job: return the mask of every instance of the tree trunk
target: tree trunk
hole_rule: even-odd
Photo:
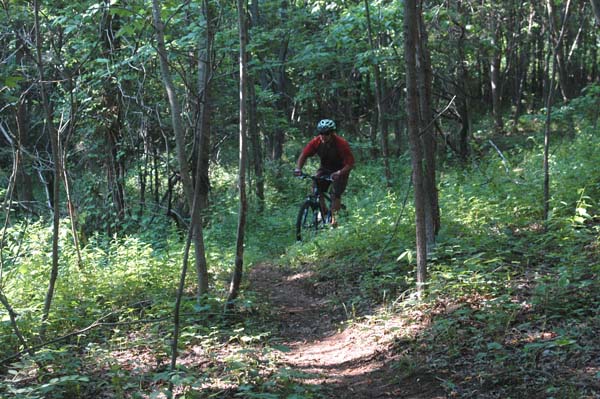
[[[375,79],[375,94],[377,113],[376,125],[381,137],[381,147],[385,176],[388,188],[391,184],[391,172],[389,162],[389,141],[387,127],[384,132],[384,119],[386,116],[384,102],[382,96],[383,92],[382,81],[379,63],[376,61],[373,67]],[[368,37],[370,48],[372,53],[376,53],[377,46],[374,44],[368,0],[364,0],[367,24]],[[374,54],[375,58],[378,55]]]
[[[195,249],[195,256],[197,273],[198,293],[198,300],[208,292],[208,275],[203,236],[201,216],[201,210],[195,209],[200,207],[199,201],[195,201],[193,182],[187,160],[185,137],[185,133],[181,113],[181,109],[170,74],[166,46],[164,40],[164,26],[161,19],[159,0],[153,0],[153,18],[157,41],[157,51],[159,56],[162,79],[166,90],[171,110],[173,129],[175,137],[177,157],[180,170],[181,180],[184,192],[192,217],[193,238]]]
[[[467,67],[467,59],[465,53],[465,44],[467,36],[467,29],[468,19],[464,21],[457,19],[454,22],[460,33],[456,41],[456,51],[457,57],[455,67],[455,82],[456,110],[460,126],[458,134],[457,145],[454,145],[446,136],[444,139],[445,145],[453,149],[458,155],[461,162],[466,163],[470,154],[470,145],[469,141],[470,135],[470,124],[469,101],[470,94],[469,85],[469,71]],[[465,15],[465,11],[461,2],[456,3],[456,12],[460,15]]]
[[[24,155],[23,149],[27,149],[29,145],[29,123],[31,116],[29,110],[29,96],[27,88],[30,82],[21,85],[22,93],[17,101],[16,112],[17,142],[17,151]],[[28,207],[33,200],[32,169],[32,162],[30,158],[21,156],[16,158],[19,163],[17,166],[16,184],[17,200],[24,202]],[[27,46],[23,41],[20,35],[17,35],[17,49],[15,53],[16,64],[20,65],[25,57],[25,50]]]
[[[264,172],[262,150],[260,136],[260,132],[258,127],[257,104],[256,94],[253,80],[249,77],[248,86],[248,98],[249,102],[248,117],[249,127],[248,125],[249,136],[251,143],[252,160],[255,182],[255,193],[258,204],[258,212],[262,213],[265,205],[264,182]]]
[[[140,126],[140,134],[142,139],[141,146],[141,150],[137,150],[139,154],[141,151],[141,159],[143,159],[143,167],[140,167],[138,172],[139,190],[139,204],[138,217],[142,218],[146,207],[146,191],[149,190],[152,194],[153,187],[153,183],[151,175],[152,171],[151,163],[152,161],[151,153],[152,149],[152,145],[148,130],[148,126],[145,119],[142,119]]]
[[[239,167],[238,180],[239,188],[239,208],[237,234],[235,264],[228,295],[227,304],[229,308],[233,306],[233,302],[237,297],[239,293],[243,272],[244,241],[247,212],[246,185],[245,181],[246,171],[246,146],[247,114],[247,87],[248,77],[246,56],[247,31],[246,20],[246,12],[244,4],[244,0],[237,0],[240,50],[239,59]]]
[[[543,167],[544,180],[543,187],[543,220],[547,223],[549,214],[550,192],[550,181],[549,158],[551,119],[551,110],[552,106],[555,80],[556,68],[557,61],[556,57],[553,57],[552,66],[549,79],[548,80],[548,91],[546,101],[546,117],[544,135],[544,144]]]
[[[591,2],[594,13],[596,19],[596,23],[599,27],[600,25],[600,0],[591,0]]]
[[[288,115],[287,84],[286,66],[285,65],[288,56],[289,44],[289,33],[285,33],[281,40],[281,44],[278,57],[279,66],[277,68],[275,80],[277,89],[277,109],[283,113],[286,120],[289,120]],[[281,126],[277,126],[273,135],[273,146],[272,159],[279,162],[282,158],[285,135],[283,128]],[[280,24],[286,23],[288,19],[288,4],[287,0],[282,0],[280,4]]]
[[[258,204],[258,212],[262,213],[265,205],[263,151],[261,143],[261,137],[258,122],[258,107],[254,79],[248,76],[248,98],[249,102],[248,117],[248,129],[251,147],[252,160],[255,182],[255,193]],[[258,0],[253,0],[250,9],[250,23],[254,26],[260,26],[259,4]]]
[[[556,12],[554,2],[551,0],[546,0],[550,30],[550,34],[553,40],[552,44],[554,56],[556,59],[556,65],[559,79],[558,80],[562,96],[565,101],[571,98],[571,83],[569,77],[568,68],[563,43],[563,39],[568,18],[569,18],[571,1],[567,0],[564,13],[562,19],[560,31],[558,29]]]
[[[53,122],[52,110],[49,101],[45,86],[46,82],[42,54],[42,38],[40,30],[40,6],[38,0],[34,0],[35,39],[36,41],[36,59],[39,77],[39,85],[40,93],[45,114],[46,122],[50,137],[53,165],[53,196],[52,200],[53,212],[52,264],[48,287],[44,303],[42,318],[42,324],[40,330],[40,340],[45,341],[45,334],[56,283],[58,277],[59,255],[58,250],[60,215],[60,184],[62,172],[58,132]]]
[[[34,356],[35,353],[33,349],[31,349],[22,333],[19,328],[17,323],[18,315],[14,310],[0,287],[0,302],[4,307],[9,315],[10,323],[17,338],[24,349],[30,356]]]
[[[532,63],[530,51],[532,38],[532,31],[535,14],[535,7],[531,3],[528,19],[527,29],[525,38],[518,41],[521,43],[519,51],[516,79],[517,79],[514,97],[513,132],[516,133],[519,119],[524,110],[523,103],[523,96],[528,75],[528,66]]]
[[[423,153],[422,144],[419,134],[419,95],[417,85],[418,78],[417,71],[416,43],[418,39],[417,8],[416,0],[405,0],[404,7],[404,44],[406,68],[406,78],[407,90],[406,111],[408,118],[408,132],[413,174],[415,215],[417,266],[417,288],[419,295],[423,295],[427,271],[427,248],[425,218],[425,199],[423,183]]]
[[[153,189],[153,196],[155,205],[160,205],[160,183],[159,162],[159,158],[157,145],[153,143],[152,146],[152,160],[153,168],[152,166],[153,174],[153,182],[154,180]]]
[[[562,42],[565,24],[567,18],[570,0],[567,0],[565,15],[560,33],[557,39],[553,38],[552,32],[556,32],[556,28],[553,27],[555,21],[552,0],[547,0],[547,6],[549,22],[551,26],[550,43],[550,47],[552,50],[552,59],[551,68],[549,64],[547,91],[546,104],[546,117],[544,135],[544,146],[543,169],[544,176],[543,191],[543,220],[547,223],[549,215],[550,189],[549,152],[550,144],[551,112],[553,101],[553,96],[555,88],[555,78],[558,67],[560,77],[560,57],[559,53],[562,46]]]
[[[466,162],[469,156],[470,152],[469,138],[470,134],[470,119],[468,101],[469,97],[468,82],[468,71],[465,63],[467,62],[465,57],[464,50],[465,27],[461,26],[461,34],[457,43],[458,64],[457,67],[457,110],[461,125],[458,141],[458,153],[462,162]]]
[[[106,143],[106,159],[105,161],[107,173],[107,180],[108,190],[112,199],[113,206],[118,220],[123,221],[125,215],[124,190],[123,182],[124,174],[124,167],[119,155],[122,138],[120,116],[114,115],[116,119],[108,124],[109,126],[105,133]],[[107,95],[108,101],[113,102],[114,97],[111,95]],[[112,105],[108,109],[114,110]],[[119,104],[114,106],[119,109]],[[117,230],[120,228],[117,225]]]
[[[31,168],[30,159],[20,155],[18,159],[19,163],[17,173],[17,181],[16,186],[17,190],[17,200],[28,205],[33,201],[33,188],[32,184],[33,180],[30,172]],[[26,107],[21,98],[17,105],[17,136],[19,149],[26,148],[28,141],[28,131],[27,120],[29,119],[27,115]]]
[[[123,221],[125,214],[125,191],[124,187],[125,171],[124,158],[121,153],[123,143],[121,99],[120,90],[115,86],[116,77],[106,79],[103,85],[102,104],[102,113],[105,120],[101,129],[102,134],[105,138],[106,152],[106,162],[108,190],[112,199],[113,206],[119,221]],[[120,46],[120,41],[114,34],[119,28],[119,19],[111,13],[109,0],[104,0],[104,13],[100,30],[100,37],[104,58],[111,59]]]
[[[490,61],[490,76],[492,105],[492,112],[494,119],[494,125],[496,133],[502,134],[504,130],[501,106],[500,73],[501,59],[500,28],[496,22],[497,15],[493,14],[491,17],[491,32],[493,39],[493,43],[492,55]]]
[[[211,137],[210,114],[210,85],[212,78],[212,48],[214,40],[213,21],[213,16],[212,9],[208,0],[203,0],[203,13],[205,17],[205,22],[206,28],[204,35],[200,35],[199,41],[198,64],[198,74],[197,113],[198,117],[196,122],[195,133],[196,144],[198,149],[195,157],[197,164],[194,183],[199,185],[199,196],[198,200],[200,209],[208,209],[209,203],[210,182],[209,173],[210,149]]]
[[[545,76],[547,76],[545,72],[545,64],[546,66],[545,57],[546,52],[545,47],[545,42],[542,34],[538,34],[536,40],[536,60],[534,74],[532,81],[530,90],[534,95],[534,99],[541,98],[545,98],[544,87]],[[535,104],[530,104],[531,109],[544,106],[543,101],[539,102],[535,100]]]
[[[405,147],[405,143],[403,139],[404,133],[406,130],[406,125],[405,127],[406,122],[404,117],[401,112],[399,114],[394,121],[394,136],[395,148],[394,153],[397,157],[401,156],[403,152]]]
[[[71,193],[71,186],[69,181],[68,174],[66,168],[66,154],[62,154],[63,175],[65,192],[67,203],[67,207],[70,219],[71,219],[71,231],[78,261],[78,266],[80,269],[83,268],[83,262],[81,254],[80,246],[78,222],[78,215]]]
[[[422,140],[424,155],[423,187],[425,199],[425,219],[427,243],[428,247],[433,247],[435,244],[435,239],[440,227],[440,215],[438,201],[438,195],[436,183],[436,143],[432,102],[432,77],[431,62],[428,47],[428,37],[422,16],[422,12],[419,0],[417,8],[418,39],[416,43],[417,59],[417,73],[420,113],[420,135]]]

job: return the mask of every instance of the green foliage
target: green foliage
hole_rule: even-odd
[[[370,161],[372,144],[363,137],[373,114],[373,65],[380,65],[394,102],[402,102],[402,2],[371,1],[371,17],[379,48],[371,50],[366,35],[364,2],[312,1],[259,1],[261,21],[253,21],[250,34],[251,74],[255,80],[259,124],[263,139],[280,130],[287,138],[283,159],[266,164],[266,204],[262,214],[251,197],[244,264],[246,270],[263,261],[313,269],[315,282],[349,318],[360,318],[380,304],[393,313],[417,306],[430,323],[415,341],[416,353],[427,347],[431,370],[444,378],[449,395],[470,397],[496,389],[499,397],[533,396],[576,397],[598,394],[578,381],[574,371],[598,352],[598,273],[600,174],[597,166],[599,85],[590,85],[580,96],[551,110],[551,220],[541,221],[542,150],[545,111],[521,116],[512,135],[492,137],[489,120],[476,120],[471,165],[441,164],[439,181],[443,228],[430,254],[428,294],[423,303],[412,300],[414,285],[414,222],[408,157],[391,160],[396,181],[387,188],[379,161]],[[196,120],[198,54],[209,22],[215,23],[214,67],[210,97],[212,130],[211,203],[205,228],[206,254],[212,276],[210,297],[196,303],[194,264],[186,281],[180,351],[198,351],[204,364],[167,370],[173,303],[183,256],[185,227],[177,229],[164,216],[165,199],[139,204],[141,172],[156,173],[158,195],[166,193],[166,182],[177,173],[171,128],[155,50],[150,8],[145,2],[46,2],[41,11],[43,65],[55,124],[60,127],[74,202],[80,212],[81,264],[65,217],[60,223],[59,276],[46,331],[58,341],[12,364],[0,376],[0,396],[20,398],[51,397],[158,397],[167,393],[170,382],[186,397],[202,397],[205,384],[216,386],[208,396],[318,398],[319,388],[303,383],[312,376],[279,365],[276,353],[284,350],[264,322],[269,307],[260,294],[246,291],[236,304],[236,315],[224,315],[221,311],[233,260],[238,207],[235,162],[237,158],[237,29],[234,3],[210,2],[215,19],[206,22],[200,2],[160,1],[176,94],[184,99],[182,114],[190,132]],[[490,14],[507,27],[515,20],[527,21],[527,8],[517,3],[482,4],[450,2],[424,5],[438,92],[466,91],[473,120],[488,107],[482,63],[494,49],[517,49],[504,57],[507,80],[520,69],[515,56],[530,53],[544,28],[543,15],[532,2],[530,28],[524,23],[497,39],[489,28]],[[15,123],[19,101],[27,105],[27,136],[23,145],[24,170],[48,172],[47,126],[40,102],[30,3],[19,1],[4,1],[0,32],[3,39],[0,100],[1,107],[0,196],[6,195],[13,154],[4,140],[19,130]],[[309,187],[288,174],[313,121],[321,112],[332,112],[355,137],[350,137],[359,162],[351,177],[339,228],[324,231],[313,241],[296,244],[292,229],[298,207]],[[0,289],[17,313],[17,323],[30,347],[37,343],[52,254],[50,221],[44,216],[26,220],[12,210],[1,249]],[[585,76],[599,60],[589,56],[596,39],[587,33],[590,17],[582,7],[576,20],[584,34],[568,56]],[[0,310],[0,354],[25,353],[3,306]],[[122,184],[129,212],[118,215],[112,184]],[[542,104],[532,82],[523,104],[534,110]],[[45,186],[36,186],[33,203],[46,204]],[[175,207],[186,207],[178,184],[173,192]],[[112,147],[107,132],[119,121],[117,142]],[[464,88],[454,87],[460,67],[466,68]],[[453,131],[456,122],[440,119],[444,132]],[[489,139],[499,146],[506,159],[498,156]],[[115,161],[125,170],[115,178]],[[107,43],[108,20],[114,34]],[[565,366],[562,374],[548,365]],[[282,72],[286,88],[278,87]],[[596,384],[599,375],[587,376]]]
[[[439,183],[443,228],[429,258],[428,294],[420,307],[430,320],[430,326],[414,339],[414,359],[436,353],[428,368],[446,377],[448,393],[498,389],[506,396],[535,391],[566,397],[591,393],[577,383],[576,375],[557,375],[552,363],[572,367],[586,363],[597,348],[595,333],[600,326],[597,311],[600,302],[597,274],[600,270],[598,257],[600,178],[593,153],[600,143],[590,120],[573,117],[587,112],[594,102],[586,98],[569,103],[570,111],[556,112],[555,127],[574,120],[574,136],[556,137],[551,160],[552,216],[546,224],[541,219],[540,131],[529,130],[528,146],[501,147],[505,160],[492,147],[481,147],[489,152],[468,166],[443,169]],[[110,237],[95,233],[81,249],[82,264],[78,262],[67,219],[61,224],[59,279],[47,330],[57,337],[100,322],[105,324],[58,342],[55,346],[12,364],[0,382],[0,394],[12,397],[87,397],[99,388],[119,395],[160,394],[170,384],[196,398],[199,387],[214,380],[233,387],[241,397],[320,397],[319,389],[304,382],[313,377],[279,365],[278,354],[285,350],[273,336],[272,328],[262,322],[269,306],[255,293],[246,291],[237,304],[238,316],[228,317],[221,314],[222,300],[234,256],[233,236],[237,225],[237,203],[234,171],[224,167],[213,168],[213,202],[205,234],[207,257],[213,275],[212,296],[200,307],[193,298],[195,282],[192,266],[183,305],[184,318],[179,350],[201,352],[206,365],[199,369],[180,367],[173,373],[164,369],[169,355],[170,317],[182,259],[183,235],[162,217],[128,218],[123,233]],[[293,229],[297,209],[310,186],[286,173],[292,165],[271,165],[267,170],[267,198],[265,211],[258,215],[252,205],[247,235],[245,267],[265,261],[313,269],[315,285],[326,295],[336,294],[330,303],[343,309],[350,320],[369,315],[375,305],[382,305],[390,312],[402,312],[418,303],[410,300],[414,285],[414,218],[408,158],[393,159],[394,187],[386,187],[379,162],[360,162],[352,173],[339,228],[322,231],[312,242],[295,243]],[[3,249],[2,289],[18,314],[18,324],[29,344],[36,340],[51,259],[51,231],[47,220],[15,223],[8,228]],[[1,309],[0,352],[10,354],[22,349],[13,332],[5,309]],[[124,355],[138,351],[158,365],[155,369],[132,372]],[[528,122],[544,118],[531,116]],[[467,358],[470,366],[460,367]]]
[[[551,158],[551,218],[546,222],[540,220],[542,207],[541,130],[531,131],[528,146],[501,147],[505,160],[490,146],[487,155],[467,167],[444,170],[440,179],[440,199],[442,214],[442,227],[436,247],[430,253],[426,312],[432,320],[430,328],[415,340],[414,354],[432,359],[428,366],[435,375],[453,375],[446,385],[449,394],[468,397],[475,392],[496,392],[504,396],[517,396],[535,392],[544,392],[555,397],[579,397],[597,394],[594,388],[582,386],[576,375],[559,373],[559,368],[575,368],[590,361],[598,347],[593,332],[598,326],[599,286],[595,277],[600,266],[598,253],[600,178],[596,162],[599,139],[589,118],[583,117],[597,100],[592,94],[557,108],[552,129],[570,125],[573,133],[553,130],[553,150]],[[312,242],[290,247],[283,262],[305,267],[310,263],[316,272],[315,280],[335,290],[350,319],[369,312],[368,300],[378,302],[398,312],[411,308],[413,302],[407,300],[414,283],[412,272],[415,264],[410,250],[414,245],[411,203],[399,219],[402,191],[396,187],[389,193],[383,185],[371,184],[381,175],[379,165],[359,165],[352,175],[349,193],[344,199],[350,210],[340,228],[327,232]],[[400,165],[393,165],[399,176],[408,174]],[[531,115],[528,120],[544,120],[543,115]]]
[[[536,389],[562,396],[585,394],[570,375],[551,381],[546,375],[555,371],[542,364],[575,365],[586,360],[595,349],[594,332],[599,327],[596,309],[600,304],[598,284],[593,277],[600,269],[598,261],[598,174],[591,156],[599,141],[587,121],[578,126],[576,137],[558,142],[552,160],[552,217],[545,228],[540,220],[540,146],[502,148],[506,162],[493,150],[467,168],[444,170],[439,181],[443,229],[429,259],[428,297],[422,305],[432,321],[430,327],[416,338],[414,353],[426,350],[438,353],[429,368],[442,376],[453,370],[445,385],[450,393],[502,386],[505,395]],[[193,269],[189,276],[180,346],[182,353],[192,348],[202,353],[208,365],[200,370],[180,367],[175,374],[159,369],[131,374],[122,353],[140,351],[164,365],[170,351],[168,340],[170,315],[181,262],[183,236],[161,218],[130,220],[137,233],[105,237],[96,233],[81,250],[82,262],[79,266],[67,220],[61,225],[59,279],[48,327],[56,337],[86,327],[99,320],[108,324],[58,343],[55,347],[13,364],[0,385],[0,393],[14,397],[85,397],[99,387],[119,395],[135,395],[137,391],[159,396],[170,382],[193,398],[199,387],[214,379],[233,386],[241,397],[320,397],[319,389],[303,381],[312,377],[278,365],[278,353],[285,350],[259,320],[266,305],[253,292],[246,292],[237,304],[245,322],[236,322],[221,315],[221,298],[233,259],[234,245],[231,239],[237,224],[234,173],[219,167],[213,173],[213,215],[206,230],[207,256],[214,276],[215,297],[199,308],[191,296],[194,286]],[[371,312],[373,304],[382,304],[391,312],[401,312],[415,303],[408,300],[414,286],[414,230],[408,158],[394,160],[395,186],[386,188],[379,163],[360,163],[352,173],[339,228],[321,232],[313,242],[295,243],[292,229],[297,208],[309,187],[288,174],[277,177],[278,169],[268,170],[266,210],[260,215],[252,213],[248,226],[246,266],[272,260],[301,267],[311,266],[317,286],[337,295],[331,303],[344,309],[349,319],[358,319]],[[2,287],[19,315],[18,324],[29,342],[35,342],[50,263],[51,232],[45,220],[13,225],[7,230]],[[12,353],[19,348],[4,308],[0,326],[2,353]],[[39,371],[33,360],[56,372],[23,382],[23,378]],[[515,383],[515,379],[532,381],[528,387]],[[466,358],[472,363],[468,368],[457,367]],[[166,318],[146,325],[137,321]],[[230,350],[226,357],[220,350],[226,343]],[[584,100],[572,106],[586,107]]]

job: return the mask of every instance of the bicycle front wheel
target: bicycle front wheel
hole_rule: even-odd
[[[311,201],[307,200],[301,206],[298,213],[296,224],[296,240],[299,241],[306,240],[315,236],[318,230],[319,226],[318,214],[319,214],[318,206],[314,205]]]

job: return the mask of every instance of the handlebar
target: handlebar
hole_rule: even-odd
[[[321,180],[331,182],[335,181],[331,178],[331,175],[323,176],[319,176],[306,174],[302,172],[301,174],[296,176],[297,177],[302,179],[306,179],[309,178],[316,181],[317,180]]]

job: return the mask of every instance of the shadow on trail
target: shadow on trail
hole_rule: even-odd
[[[306,377],[296,381],[308,386],[319,386],[319,392],[327,398],[443,398],[443,391],[438,380],[424,371],[403,369],[404,362],[392,349],[392,336],[390,328],[401,328],[401,326],[379,326],[372,328],[355,324],[345,327],[343,322],[348,320],[347,310],[341,305],[343,298],[338,297],[334,288],[326,282],[315,282],[314,273],[309,270],[294,271],[286,270],[270,265],[260,265],[251,270],[250,279],[253,289],[268,296],[271,321],[277,326],[277,341],[290,350],[282,354],[281,365],[302,372]],[[368,308],[352,313],[353,317],[367,316]]]

